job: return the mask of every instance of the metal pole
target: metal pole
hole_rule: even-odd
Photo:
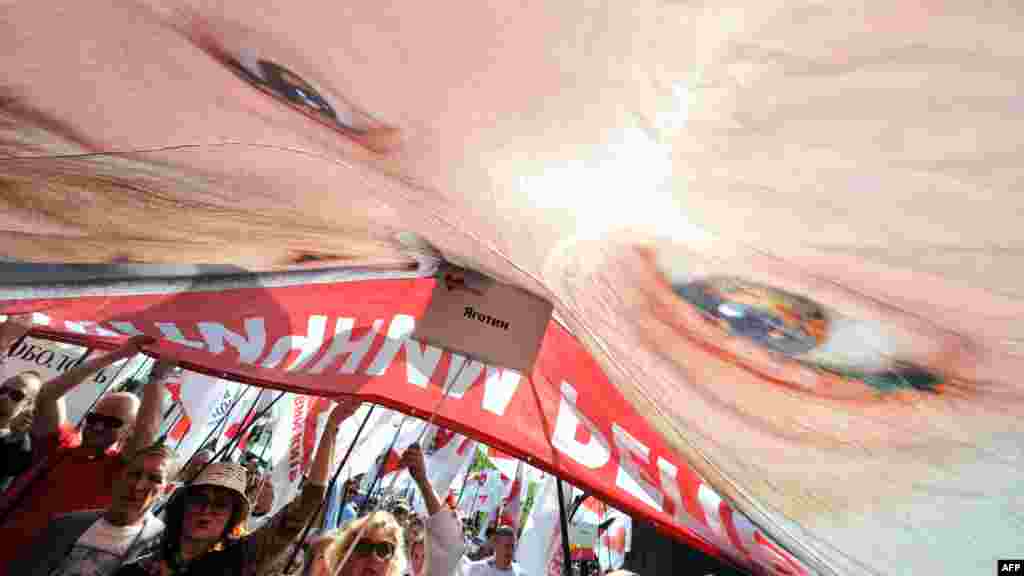
[[[480,484],[478,480],[476,489],[474,493],[474,496],[471,502],[471,505],[469,517],[472,518],[476,511],[478,500],[479,493],[481,486],[481,482]]]
[[[462,485],[460,489],[459,496],[456,502],[455,508],[458,509],[461,502],[470,473],[473,467],[473,461],[471,461],[463,478]],[[475,460],[477,453],[478,447],[474,445],[474,452],[473,459]]]
[[[221,424],[225,422],[229,419],[231,414],[244,395],[248,392],[249,388],[240,388],[235,397],[221,421],[214,425],[205,439],[199,444],[195,450],[181,467],[180,470],[186,470],[194,459],[196,455],[206,447],[211,439],[221,428]],[[159,515],[168,502],[167,500],[155,506],[153,510],[153,515]],[[190,483],[205,469],[206,465],[193,476],[185,479],[185,484]]]
[[[235,408],[248,391],[249,389],[247,386],[239,389],[227,412],[220,421],[215,424],[210,431],[205,439],[199,444],[197,448],[190,456],[186,462],[182,466],[182,470],[186,469],[193,460],[198,452],[206,448],[209,442],[214,436],[219,434],[223,424],[226,423]],[[185,482],[191,482],[194,478],[189,478]]]
[[[571,563],[571,552],[568,531],[568,525],[563,492],[563,486],[561,478],[556,478],[560,518],[563,555],[563,564],[564,576],[572,576]]]
[[[383,453],[380,465],[375,473],[374,478],[367,493],[367,499],[360,508],[360,514],[363,514],[367,505],[373,497],[374,492],[378,484],[383,477],[382,473],[387,462],[387,459],[394,447],[400,434],[403,425],[408,417],[403,417],[400,421],[392,440],[387,451]],[[380,497],[380,503],[383,503],[383,497]]]
[[[287,392],[282,391],[278,396],[273,399],[269,405],[258,413],[255,417],[249,418],[259,401],[259,395],[257,398],[246,417],[243,420],[237,435],[223,448],[217,454],[211,461],[212,462],[217,460],[226,461],[231,454],[240,442],[241,438],[248,432],[253,423],[257,421],[270,411],[273,407]],[[260,395],[266,390],[261,389]]]
[[[160,436],[157,441],[158,445],[164,443],[169,435],[185,415],[185,411],[183,407],[180,408],[172,423],[167,428]],[[176,402],[167,413],[169,415],[173,409],[180,406]],[[166,415],[164,416],[163,421],[167,421]]]
[[[231,446],[224,458],[226,461],[230,461],[235,449],[240,444],[242,439],[248,432],[251,427],[259,418],[250,419],[266,389],[261,388],[254,402],[246,415],[243,419],[239,431],[229,444]],[[278,397],[279,398],[285,394],[283,391]]]
[[[230,442],[217,452],[212,459],[199,470],[194,477],[187,481],[190,482],[200,475],[205,469],[210,464],[217,461],[224,456],[226,451],[234,447],[234,442]],[[277,401],[287,393],[282,391],[270,404],[255,417],[253,419],[249,424],[259,419],[273,408]],[[240,429],[239,434],[236,438],[240,438],[248,429],[248,425]]]
[[[371,405],[371,407],[357,431],[344,456],[338,468],[335,472],[325,492],[326,496],[330,494],[341,472],[344,468],[364,428],[369,420],[376,405]],[[324,505],[324,499],[321,499],[319,504],[316,510],[307,523],[303,531],[301,536],[297,541],[285,569],[281,574],[288,574],[291,570],[293,564],[297,555],[306,539],[315,519]]]

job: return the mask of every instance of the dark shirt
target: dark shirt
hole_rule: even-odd
[[[190,563],[178,576],[199,576],[214,575],[247,576],[262,574],[292,546],[300,535],[305,525],[312,517],[324,494],[324,488],[307,484],[304,488],[302,494],[271,521],[254,532],[240,539],[231,541],[221,549],[208,552]],[[124,566],[114,576],[155,576],[159,574],[160,555],[156,554]]]
[[[32,446],[30,434],[26,432],[13,432],[0,438],[0,492],[5,491],[10,485],[15,477],[26,471],[32,463]]]

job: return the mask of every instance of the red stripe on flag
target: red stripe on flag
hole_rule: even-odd
[[[182,415],[182,416],[169,433],[168,436],[174,440],[179,441],[183,439],[190,429],[191,425],[191,420],[188,415]]]
[[[227,438],[234,439],[240,432],[244,431],[244,435],[237,445],[237,449],[244,454],[251,427],[250,425],[254,418],[255,414],[250,412],[241,423],[237,422],[228,426],[225,435]]]
[[[382,477],[390,473],[398,470],[400,466],[400,458],[397,452],[392,449],[388,453],[380,475]]]
[[[171,396],[174,402],[181,403],[181,384],[179,380],[175,382],[169,382],[165,384],[165,388],[167,389]]]

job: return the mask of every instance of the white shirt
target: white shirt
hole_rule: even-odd
[[[78,540],[62,564],[51,576],[108,576],[121,566],[122,561],[132,545],[138,542],[156,537],[164,528],[164,523],[147,512],[144,520],[129,526],[114,526],[102,517],[92,524]],[[144,528],[145,532],[140,534]]]
[[[427,519],[426,526],[428,537],[427,542],[430,547],[428,557],[428,571],[426,576],[524,576],[524,573],[517,563],[513,563],[508,570],[500,570],[495,566],[493,557],[475,562],[470,561],[464,557],[467,545],[459,522],[453,510],[443,507],[438,513]]]
[[[488,558],[474,562],[466,562],[464,572],[465,576],[524,576],[524,573],[517,563],[513,562],[510,567],[504,570],[499,569],[495,564],[494,558]]]

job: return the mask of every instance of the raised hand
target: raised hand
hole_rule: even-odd
[[[169,377],[177,366],[176,360],[170,358],[160,357],[155,364],[150,373],[150,381],[155,382],[163,381]]]
[[[406,449],[400,460],[400,466],[409,470],[411,476],[416,480],[426,480],[426,469],[425,460],[421,449],[418,444],[413,444]]]
[[[129,358],[141,352],[142,348],[147,345],[154,344],[157,340],[151,336],[145,335],[138,335],[130,338],[121,346],[112,352],[111,355],[123,358]]]
[[[359,400],[350,397],[340,400],[330,414],[327,425],[330,428],[337,429],[345,420],[353,415],[362,404]]]

